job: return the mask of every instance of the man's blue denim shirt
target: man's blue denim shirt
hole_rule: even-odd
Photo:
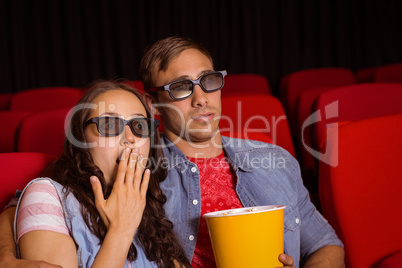
[[[310,201],[309,194],[302,181],[298,163],[286,150],[274,145],[255,141],[235,139],[222,136],[222,142],[226,157],[237,175],[236,192],[244,207],[249,207],[265,205],[285,205],[284,252],[294,258],[295,267],[299,267],[301,259],[307,258],[318,249],[327,245],[336,245],[344,247],[332,228]],[[196,164],[190,162],[182,152],[170,141],[164,135],[162,142],[164,153],[168,168],[168,176],[161,186],[167,198],[165,206],[167,216],[174,224],[174,229],[185,251],[187,258],[191,260],[194,252],[201,214],[201,197],[199,172]]]

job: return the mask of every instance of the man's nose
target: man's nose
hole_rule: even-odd
[[[193,94],[192,95],[192,106],[195,107],[201,107],[205,106],[208,102],[208,98],[207,93],[203,91],[200,85],[195,85]]]

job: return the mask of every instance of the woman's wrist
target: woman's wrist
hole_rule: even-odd
[[[113,238],[114,239],[116,239],[122,243],[128,242],[127,243],[131,244],[134,238],[135,232],[130,231],[126,228],[116,227],[112,225],[110,225],[107,232],[106,236],[109,236]]]

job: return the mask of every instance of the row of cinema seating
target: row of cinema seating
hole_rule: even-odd
[[[319,152],[324,153],[320,141],[324,135],[328,123],[356,120],[401,112],[402,108],[399,103],[402,79],[402,64],[394,64],[371,69],[372,80],[362,78],[361,72],[368,72],[363,70],[354,74],[351,70],[344,68],[324,68],[305,70],[292,73],[282,78],[281,82],[280,97],[287,115],[298,159],[307,185],[310,191],[316,192],[318,171],[317,160]],[[337,99],[338,112],[330,121],[329,115],[323,114],[325,107]],[[384,75],[384,70],[390,70],[389,75]]]
[[[260,140],[276,144],[286,149],[299,160],[305,183],[311,192],[313,201],[322,206],[322,211],[340,235],[345,244],[347,267],[376,267],[384,258],[381,268],[394,267],[385,265],[393,260],[401,261],[401,255],[393,254],[402,250],[401,241],[402,236],[401,232],[390,226],[383,228],[382,221],[399,222],[400,216],[391,213],[399,210],[402,204],[393,191],[401,189],[402,175],[396,168],[396,163],[402,159],[400,153],[402,148],[397,138],[401,133],[401,115],[391,116],[395,114],[402,114],[402,106],[400,102],[402,94],[402,82],[393,77],[392,83],[363,80],[349,70],[340,68],[323,68],[319,69],[299,71],[282,78],[281,98],[277,98],[273,96],[267,80],[264,76],[252,74],[236,74],[228,75],[222,93],[222,116],[220,126],[223,135]],[[13,98],[25,93],[9,94],[8,110],[0,112],[0,120],[7,126],[7,130],[0,133],[1,164],[6,170],[8,166],[20,167],[23,158],[36,166],[47,163],[61,152],[64,135],[65,118],[73,105],[81,96],[83,91],[79,89],[71,89],[79,93],[71,103],[62,104],[59,97],[54,100],[49,99],[51,93],[37,100],[32,96],[27,98],[29,102],[16,111]],[[14,189],[23,187],[10,181],[1,193],[1,205],[12,196]],[[13,139],[11,143],[4,142],[8,128],[13,128],[8,135]],[[141,81],[128,81],[132,86],[142,89]],[[28,180],[37,175],[37,170],[32,174],[19,177]],[[9,115],[19,112],[19,119],[15,120]],[[347,220],[352,217],[347,213],[354,213],[352,224]],[[371,235],[381,229],[381,236]],[[375,213],[370,213],[367,207],[375,209]],[[7,177],[17,176],[6,172]],[[366,264],[360,263],[364,256]],[[53,108],[49,103],[58,103]],[[402,79],[402,70],[398,75]],[[34,160],[37,154],[40,160]],[[42,109],[34,110],[38,106]]]
[[[337,135],[333,132],[328,135],[328,156],[319,163],[320,177],[320,187],[319,191],[323,213],[335,229],[345,245],[346,257],[346,267],[376,267],[383,268],[398,267],[402,260],[402,247],[400,242],[402,238],[398,223],[402,220],[402,215],[399,211],[402,202],[399,196],[402,185],[401,173],[398,167],[402,156],[402,113],[393,116],[378,117],[347,123],[339,127]],[[42,153],[22,152],[0,154],[0,167],[3,179],[0,194],[0,204],[2,208],[14,194],[15,189],[21,189],[30,179],[41,175],[43,168],[54,160],[54,157]]]
[[[400,137],[402,133],[402,63],[378,68],[373,68],[353,74],[350,70],[339,68],[327,68],[299,71],[282,78],[281,99],[288,116],[298,159],[300,163],[305,182],[313,194],[317,189],[322,212],[345,244],[346,267],[377,267],[382,268],[399,267],[402,262],[402,232],[394,227],[394,223],[402,220],[402,216],[398,212],[402,204],[398,194],[402,186],[402,176],[397,164],[402,160],[402,145]]]
[[[337,230],[345,244],[346,249],[349,254],[349,267],[369,267],[370,263],[375,262],[400,249],[400,239],[394,225],[401,220],[401,215],[395,204],[401,204],[399,194],[401,183],[401,176],[397,168],[402,155],[402,145],[400,137],[402,133],[402,114],[380,118],[376,118],[340,125],[338,137],[331,135],[328,140],[330,153],[325,161],[320,162],[320,174],[323,179],[320,188],[323,212]],[[2,153],[0,157],[0,163],[3,177],[10,178],[2,183],[1,205],[5,204],[16,188],[21,188],[28,179],[40,175],[41,169],[53,159],[46,154],[36,153]],[[373,141],[378,142],[377,149],[373,150]],[[367,245],[363,251],[361,245]],[[337,140],[343,141],[338,145]],[[371,254],[366,254],[369,249]]]
[[[323,214],[333,227],[344,244],[346,260],[346,267],[376,267],[383,268],[400,267],[402,262],[402,234],[398,223],[402,221],[400,192],[402,188],[402,175],[399,165],[402,159],[402,114],[382,116],[346,123],[340,126],[337,133],[333,132],[329,134],[326,141],[327,147],[327,156],[319,162],[319,194]]]

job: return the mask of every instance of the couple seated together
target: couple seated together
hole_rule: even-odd
[[[303,186],[298,163],[288,152],[277,146],[261,142],[230,138],[219,134],[219,120],[221,113],[221,91],[227,71],[215,71],[211,54],[199,43],[188,38],[173,36],[158,41],[147,48],[140,64],[141,77],[145,91],[144,95],[127,85],[109,81],[96,82],[85,94],[72,111],[62,154],[44,172],[43,176],[30,182],[17,200],[13,200],[0,216],[0,266],[13,267],[216,267],[215,261],[206,223],[202,216],[208,212],[227,209],[271,205],[286,205],[284,220],[284,253],[277,256],[284,267],[344,267],[343,245],[332,228],[312,204],[307,189]],[[280,166],[252,165],[251,160],[270,156],[280,159]],[[161,135],[158,131],[159,121],[155,117],[160,118],[164,131]]]

